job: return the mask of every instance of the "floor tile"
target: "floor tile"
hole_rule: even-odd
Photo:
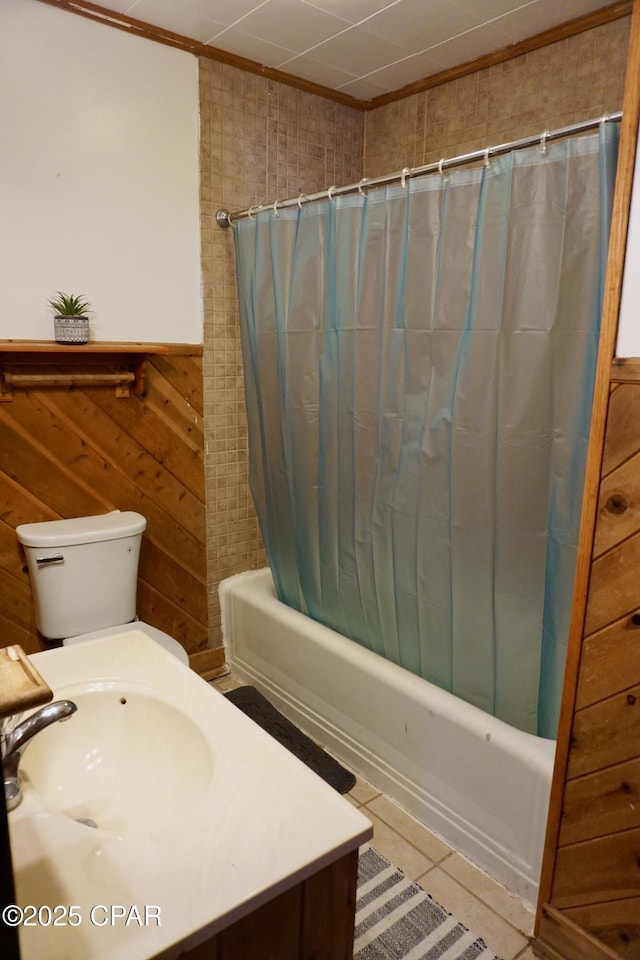
[[[355,800],[362,804],[366,803],[375,797],[381,795],[380,790],[365,780],[359,777],[356,777],[356,783],[349,793]]]
[[[452,848],[386,796],[381,795],[366,803],[368,809],[400,834],[429,858],[432,862],[437,863],[452,853]]]
[[[419,884],[440,904],[448,911],[454,914],[458,920],[484,940],[488,947],[492,950],[503,960],[513,960],[527,946],[528,940],[501,917],[488,908],[485,904],[438,866],[418,879]]]
[[[525,903],[488,875],[460,854],[454,853],[441,864],[443,870],[455,879],[515,927],[527,936],[532,935],[535,916],[533,909],[528,908]]]
[[[433,866],[433,862],[387,824],[370,811],[368,807],[364,806],[359,809],[370,819],[374,827],[374,835],[371,844],[380,854],[404,872],[407,877],[414,880]]]
[[[230,675],[227,675],[210,682],[214,687],[221,692],[224,693],[237,688],[242,685]]]

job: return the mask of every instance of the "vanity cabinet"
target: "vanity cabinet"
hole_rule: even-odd
[[[247,916],[237,921],[197,947],[181,955],[180,960],[352,960],[353,953],[358,851],[354,850],[287,891],[277,896]]]

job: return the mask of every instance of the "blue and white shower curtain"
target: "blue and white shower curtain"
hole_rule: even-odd
[[[250,483],[279,599],[512,725],[546,737],[555,737],[568,632],[617,149],[617,125],[603,123],[595,134],[515,152],[477,168],[407,180],[396,185],[275,211],[271,207],[234,223],[250,452]]]

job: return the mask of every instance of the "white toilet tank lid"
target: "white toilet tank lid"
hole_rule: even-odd
[[[137,512],[116,510],[103,515],[21,524],[16,529],[17,538],[23,545],[31,547],[59,547],[124,538],[142,533],[146,526],[146,518]]]

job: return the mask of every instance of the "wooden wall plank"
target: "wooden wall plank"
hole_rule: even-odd
[[[28,583],[7,574],[0,577],[0,608],[6,618],[11,620],[19,629],[32,631],[36,640],[35,618],[30,587]],[[4,635],[2,635],[2,646],[8,645]],[[37,641],[37,649],[42,648]]]
[[[601,483],[599,496],[597,521],[593,555],[596,558],[636,532],[640,526],[640,452],[636,452],[633,456],[614,469]]]
[[[179,444],[176,432],[164,421],[160,420],[142,398],[131,397],[128,403],[124,403],[107,390],[96,392],[95,402],[114,422],[148,450],[157,461],[167,468],[178,481],[199,499],[204,500],[204,479],[203,450],[198,451],[186,444]]]
[[[627,687],[640,684],[640,607],[637,610],[598,632],[589,636],[584,640],[576,700],[576,711],[593,703],[611,696]]]
[[[615,953],[605,944],[595,938],[588,930],[574,922],[565,914],[545,903],[541,912],[540,935],[533,945],[534,954],[542,960],[620,960],[619,955]]]
[[[77,431],[86,445],[92,445],[101,457],[128,480],[129,486],[125,488],[122,484],[113,498],[126,497],[127,502],[137,500],[142,496],[156,504],[190,534],[200,541],[204,542],[204,506],[203,499],[194,495],[163,465],[158,462],[145,446],[144,441],[138,442],[102,411],[93,398],[78,391],[51,391],[45,395],[40,395],[43,402],[53,408],[64,421],[64,430]]]
[[[633,898],[569,909],[563,912],[566,917],[583,928],[626,960],[640,960],[640,898]]]
[[[0,519],[4,522],[13,530],[21,523],[38,521],[57,518],[55,514],[49,508],[30,493],[0,470]]]
[[[634,758],[639,752],[638,732],[640,728],[640,686],[636,686],[575,713],[567,773],[567,780]]]
[[[566,908],[607,901],[640,897],[640,828],[570,846],[558,848],[556,874],[553,893],[553,905],[559,910]]]
[[[197,455],[204,448],[204,423],[202,415],[197,412],[180,393],[175,386],[166,380],[150,367],[147,379],[147,387],[145,395],[145,404],[154,410],[178,435],[178,442],[185,444]]]
[[[80,431],[59,411],[56,396],[43,397],[40,393],[35,392],[27,398],[21,397],[20,424],[33,435],[37,430],[39,442],[56,453],[52,463],[64,470],[65,476],[73,475],[74,490],[80,489],[74,509],[62,516],[80,516],[93,513],[104,513],[115,507],[122,509],[139,509],[139,487],[124,476],[111,460],[106,460],[84,433]],[[180,533],[174,520],[180,508],[175,504],[173,524],[168,513],[155,511],[148,519],[157,531],[162,530],[166,553],[171,554],[178,538],[182,541],[182,553],[189,537]],[[203,572],[204,545],[201,541],[190,545],[189,553],[193,553],[191,565]],[[89,498],[89,493],[102,489],[106,492],[102,501],[97,503]],[[198,502],[200,536],[204,533],[204,505]],[[191,513],[195,514],[195,504],[190,507]],[[152,460],[146,455],[149,468]],[[179,497],[185,492],[181,486]],[[54,391],[63,395],[66,391]]]
[[[189,655],[207,648],[208,644],[208,634],[207,627],[182,607],[173,602],[146,582],[143,570],[138,585],[138,616],[146,622],[163,630],[178,641],[184,647]]]
[[[603,455],[602,472],[603,477],[607,476],[610,472],[636,453],[638,448],[638,424],[640,420],[640,396],[635,384],[621,384],[611,391],[609,403],[608,426]]]
[[[159,355],[152,358],[150,365],[155,369],[162,379],[171,383],[182,398],[202,418],[204,414],[204,385],[202,373],[202,359],[196,357],[172,355]],[[152,382],[157,378],[151,377]]]
[[[536,934],[540,923],[542,905],[551,900],[554,879],[555,859],[561,815],[577,684],[592,570],[592,559],[599,487],[602,475],[619,462],[610,447],[605,467],[607,425],[612,422],[609,410],[624,385],[612,391],[610,383],[611,364],[615,353],[618,319],[621,296],[640,113],[640,0],[634,0],[615,186],[598,352],[590,426],[571,616],[564,675],[563,689],[539,891],[539,903],[536,918]],[[595,632],[595,626],[586,633]],[[611,620],[620,618],[618,613]]]
[[[23,429],[18,419],[22,411],[13,402],[11,415],[2,408],[0,420],[0,470],[20,485],[26,486],[32,495],[48,505],[54,514],[60,517],[105,512],[105,496],[97,491],[92,491],[79,482],[76,472],[63,465],[58,458],[54,449],[48,449],[42,445],[38,435],[34,436],[27,430]]]
[[[559,847],[633,828],[640,827],[640,757],[635,757],[631,760],[567,782],[559,839]]]
[[[31,630],[21,627],[9,617],[0,613],[0,635],[2,636],[3,646],[7,646],[16,644],[20,646],[26,654],[30,654],[38,652],[43,649],[42,645]]]
[[[640,579],[637,572],[640,567],[640,532],[633,537],[629,538],[607,553],[593,562],[584,630],[585,635],[591,634],[631,612],[640,605]]]
[[[141,555],[137,615],[178,639],[190,653],[204,654],[209,647],[204,479],[204,444],[202,424],[202,357],[192,350],[189,356],[176,344],[176,352],[149,361],[148,396],[117,399],[112,387],[15,390],[11,402],[0,404],[0,607],[3,620],[2,644],[17,642],[29,653],[44,648],[36,629],[29,577],[14,528],[21,523],[103,513],[113,509],[134,509],[148,518]],[[23,372],[37,370],[39,360],[20,359]],[[59,358],[51,358],[50,366],[62,369]]]
[[[206,581],[201,575],[197,578],[187,571],[176,559],[147,537],[143,537],[139,569],[141,578],[167,599],[181,608],[187,609],[191,617],[197,620],[204,626],[207,622],[207,600]]]

